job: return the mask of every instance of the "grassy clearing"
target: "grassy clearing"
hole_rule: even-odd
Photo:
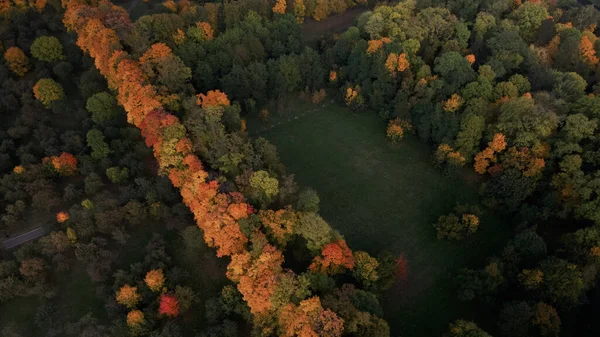
[[[404,254],[408,261],[408,280],[396,286],[381,297],[386,315],[394,336],[426,336],[441,335],[451,320],[458,318],[472,318],[476,315],[467,304],[458,302],[453,281],[456,271],[465,266],[477,266],[503,245],[509,236],[509,230],[502,227],[501,220],[488,212],[482,216],[480,230],[476,235],[461,243],[437,241],[432,225],[439,215],[450,212],[457,203],[478,203],[477,185],[468,184],[459,179],[442,176],[430,163],[431,149],[410,136],[398,145],[389,144],[384,134],[385,124],[374,114],[353,114],[347,109],[330,104],[296,119],[293,115],[306,106],[293,104],[290,114],[271,118],[272,128],[253,133],[267,138],[277,146],[283,162],[302,186],[310,186],[317,190],[321,199],[321,214],[329,223],[343,234],[353,249],[365,250],[373,254],[387,250],[397,254]],[[250,132],[259,128],[258,121],[249,121]]]

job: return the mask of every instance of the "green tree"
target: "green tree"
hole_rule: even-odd
[[[534,314],[533,309],[525,301],[513,302],[506,304],[500,314],[498,325],[503,336],[520,337],[525,337],[530,336],[529,329],[531,325],[531,320]]]
[[[455,143],[457,149],[466,160],[470,162],[479,149],[480,142],[485,128],[485,118],[474,114],[467,114],[462,118],[460,131],[457,135]]]
[[[555,72],[554,77],[555,84],[554,85],[554,93],[559,97],[571,102],[575,101],[585,94],[585,90],[587,86],[587,82],[578,73],[572,72],[563,73],[561,72]]]
[[[548,258],[540,263],[540,269],[545,277],[541,287],[542,297],[549,302],[558,304],[564,307],[571,307],[579,303],[579,299],[583,295],[584,289],[584,285],[580,268],[576,265],[562,259],[553,256]]]
[[[445,82],[447,82],[449,86],[448,90],[450,93],[455,92],[462,86],[469,82],[473,81],[475,78],[475,73],[470,64],[464,57],[457,52],[446,52],[435,59],[435,64],[434,71],[441,75]]]
[[[316,191],[310,188],[306,188],[300,192],[298,196],[297,207],[296,207],[299,211],[308,212],[313,212],[317,213],[319,210],[319,206],[320,200]]]
[[[52,36],[40,36],[34,40],[30,47],[31,53],[36,59],[43,61],[51,62],[65,59],[65,56],[63,54],[63,48],[61,43],[56,37]]]
[[[112,119],[116,117],[118,112],[117,108],[117,104],[116,100],[113,95],[107,92],[101,92],[95,94],[89,98],[86,103],[86,108],[92,115],[91,117],[94,122],[98,124],[103,124]]]
[[[102,132],[96,129],[93,129],[88,132],[86,137],[87,139],[87,144],[92,150],[91,156],[95,159],[99,160],[107,157],[111,151],[108,145],[104,140],[104,136]]]
[[[106,170],[106,174],[109,179],[114,183],[119,184],[126,182],[129,176],[129,172],[128,168],[124,167],[125,168],[115,167],[111,167],[107,169]]]
[[[536,34],[542,23],[550,15],[544,5],[540,3],[530,1],[526,1],[512,13],[512,18],[516,21],[521,35],[526,41],[531,42],[534,40]]]
[[[265,207],[274,200],[275,196],[279,193],[279,183],[277,179],[270,176],[268,172],[261,170],[262,171],[253,172],[250,177],[250,185],[254,191],[252,193],[255,198],[260,201],[262,206]]]

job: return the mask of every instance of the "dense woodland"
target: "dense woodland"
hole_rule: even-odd
[[[102,1],[5,1],[1,2],[0,121],[0,228],[2,240],[42,225],[50,230],[44,237],[0,253],[0,306],[17,310],[24,299],[37,298],[35,315],[22,324],[9,318],[0,333],[5,336],[393,336],[377,298],[403,273],[402,260],[387,253],[373,258],[368,252],[350,250],[342,235],[318,215],[320,199],[314,190],[298,185],[282,163],[274,145],[262,137],[250,137],[246,120],[254,118],[267,122],[274,115],[285,112],[294,96],[316,105],[329,98],[349,108],[349,113],[375,113],[388,123],[382,130],[394,144],[414,135],[432,147],[431,164],[443,174],[461,178],[477,176],[483,205],[458,205],[452,213],[440,215],[431,232],[440,240],[467,240],[479,228],[482,211],[505,214],[505,230],[515,236],[485,265],[456,272],[456,298],[476,303],[479,314],[447,323],[447,336],[549,336],[598,335],[600,328],[595,319],[600,301],[597,286],[600,263],[600,145],[598,141],[600,40],[596,35],[600,3],[568,1],[474,0],[414,1],[386,4],[336,0],[248,1],[201,3],[186,1],[144,2],[145,13],[129,14],[133,4]],[[99,310],[62,315],[55,305],[65,294],[60,287],[66,275],[81,268],[93,285],[87,290],[103,302]],[[305,41],[301,27],[357,7],[365,11],[343,34],[325,34],[317,41]],[[198,274],[218,275],[210,292],[195,280]],[[196,265],[185,263],[178,256],[204,257]],[[130,262],[132,246],[140,257]]]

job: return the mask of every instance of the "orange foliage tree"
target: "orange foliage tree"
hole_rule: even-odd
[[[214,106],[229,106],[230,102],[226,94],[218,90],[212,90],[204,94],[197,94],[197,104],[202,106],[205,109]]]
[[[352,270],[354,267],[355,260],[351,250],[348,247],[344,239],[324,245],[321,251],[321,255],[314,258],[312,263],[309,268],[312,272],[320,272],[326,275],[330,275],[342,273],[345,269]]]
[[[476,59],[476,58],[474,54],[469,54],[465,56],[465,58],[471,65],[475,63]]]
[[[448,100],[444,101],[443,106],[444,111],[449,112],[454,112],[458,110],[462,105],[464,101],[460,95],[455,93]]]
[[[162,269],[158,269],[154,270],[148,271],[144,279],[146,284],[152,291],[157,292],[162,290],[165,280],[165,278]]]
[[[585,61],[587,63],[591,66],[594,66],[598,64],[599,60],[600,59],[596,56],[596,52],[594,48],[594,44],[587,35],[583,35],[583,36],[581,40],[579,49],[582,57]]]
[[[284,15],[287,7],[287,3],[286,0],[277,0],[276,3],[272,9],[273,13],[281,14]]]
[[[116,294],[116,300],[119,304],[127,306],[128,308],[132,308],[137,305],[141,298],[137,291],[137,287],[133,287],[129,285],[125,285],[119,289]]]
[[[132,310],[127,314],[127,318],[126,321],[128,326],[133,327],[137,327],[144,323],[144,315],[142,311],[138,310]]]
[[[76,157],[69,153],[63,152],[60,156],[56,156],[46,157],[43,159],[43,163],[51,167],[58,173],[63,176],[71,176],[76,173],[77,161]]]
[[[10,70],[19,76],[24,76],[28,70],[29,60],[25,54],[20,48],[16,47],[9,47],[6,51],[4,55],[5,60]]]
[[[62,223],[66,222],[69,218],[69,216],[67,212],[61,212],[63,211],[56,213],[56,219],[58,223]]]

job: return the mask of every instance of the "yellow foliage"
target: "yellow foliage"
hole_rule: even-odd
[[[176,33],[173,34],[173,39],[175,43],[175,44],[180,45],[184,43],[185,39],[185,34],[182,29],[178,29]]]
[[[136,327],[140,325],[144,322],[144,315],[142,311],[138,310],[132,310],[134,311],[130,311],[127,315],[127,325],[131,327]]]
[[[177,12],[177,7],[176,3],[172,0],[166,0],[166,1],[161,4],[172,12],[175,13]]]
[[[460,95],[455,93],[447,100],[443,103],[443,107],[444,111],[449,112],[454,112],[458,110],[462,105],[464,101]]]
[[[162,269],[155,269],[157,270],[152,270],[147,273],[145,277],[145,282],[148,287],[153,291],[156,292],[161,291],[164,284],[165,279],[164,276]]]
[[[337,72],[332,70],[329,74],[329,78],[331,82],[335,82],[337,79]]]

